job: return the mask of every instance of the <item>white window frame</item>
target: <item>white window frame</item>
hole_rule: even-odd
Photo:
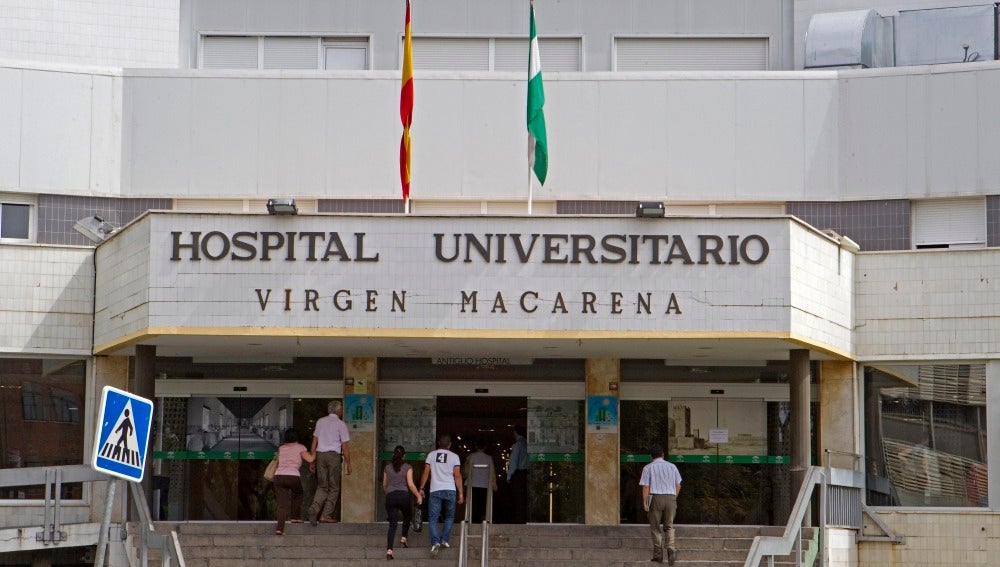
[[[365,51],[365,71],[372,70],[372,35],[356,34],[320,33],[301,34],[281,33],[266,33],[200,32],[198,41],[197,68],[204,69],[205,45],[205,39],[215,37],[232,37],[253,38],[257,39],[257,70],[264,70],[263,44],[265,38],[307,38],[315,41],[317,53],[317,65],[315,70],[326,70],[326,47],[339,41],[353,42],[360,46],[364,43]]]
[[[37,241],[37,200],[34,196],[0,193],[0,209],[4,205],[28,205],[28,233],[27,238],[0,238],[0,243],[32,243]]]
[[[765,40],[765,70],[772,70],[771,49],[775,40],[771,35],[761,34],[719,34],[697,35],[687,34],[655,35],[620,34],[611,36],[611,69],[615,72],[620,72],[618,68],[618,58],[619,40]],[[668,72],[652,70],[653,71],[626,71],[629,72]]]
[[[525,35],[464,35],[442,34],[421,34],[413,36],[413,40],[428,39],[484,40],[488,41],[488,72],[495,72],[496,40],[523,40],[527,45],[529,38]],[[559,40],[576,40],[579,47],[579,68],[572,72],[583,72],[586,68],[586,57],[585,38],[580,35],[546,35],[538,38],[541,45],[546,39]],[[400,34],[398,43],[397,64],[397,69],[401,70],[402,66],[404,34]],[[546,71],[545,63],[545,56],[541,55],[543,75]],[[560,71],[548,70],[550,72],[571,72],[569,71]],[[527,58],[524,72],[527,73]],[[512,72],[504,70],[503,72]]]

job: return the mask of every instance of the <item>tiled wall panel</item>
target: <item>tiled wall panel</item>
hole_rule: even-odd
[[[862,360],[901,359],[916,357],[959,357],[994,356],[1000,340],[1000,249],[980,249],[956,251],[927,250],[903,252],[862,253],[858,255],[855,280],[856,336],[858,355]]]
[[[38,196],[38,229],[37,242],[46,244],[93,245],[91,241],[72,228],[78,220],[91,216],[97,216],[118,227],[122,227],[136,218],[144,212],[153,209],[172,209],[172,199],[120,199],[104,197],[84,197],[42,194]]]
[[[89,355],[91,351],[91,319],[94,285],[93,250],[88,248],[57,247],[33,245],[0,245],[0,329],[0,353],[45,355],[58,354]]]
[[[36,0],[5,0],[3,10],[0,10],[0,58],[23,59],[80,64],[131,67],[175,67],[177,63],[181,3],[176,0],[78,0],[70,2],[40,2]]]
[[[906,250],[910,248],[910,208],[908,200],[877,200],[871,201],[821,202],[787,202],[787,212],[822,230],[830,229],[857,242],[863,251]]]

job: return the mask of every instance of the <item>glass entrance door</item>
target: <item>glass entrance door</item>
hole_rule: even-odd
[[[649,445],[666,442],[667,459],[677,465],[684,479],[676,520],[680,524],[753,525],[781,525],[787,520],[789,483],[787,456],[788,445],[787,434],[788,403],[749,399],[717,398],[676,398],[666,401],[625,401],[622,408],[622,522],[642,523],[646,521],[637,494],[642,466],[649,461]]]
[[[275,518],[275,504],[272,484],[263,480],[263,471],[282,441],[284,433],[290,427],[297,428],[301,442],[308,445],[315,420],[326,414],[326,400],[273,397],[199,395],[190,397],[163,397],[157,399],[156,448],[153,453],[154,461],[153,491],[159,491],[159,499],[154,502],[154,512],[160,519],[233,521],[240,520],[266,520]],[[306,489],[316,489],[304,483]]]
[[[570,399],[538,399],[522,396],[438,396],[434,398],[391,398],[380,400],[379,425],[380,471],[389,462],[395,445],[403,445],[406,451],[405,460],[413,466],[415,478],[420,479],[427,453],[432,450],[436,433],[448,433],[452,439],[452,450],[460,455],[463,462],[473,450],[477,439],[483,444],[485,452],[493,458],[498,490],[494,495],[493,523],[513,522],[511,487],[506,476],[515,425],[526,426],[529,466],[527,496],[527,521],[531,523],[584,523],[584,512],[583,401]],[[377,491],[377,518],[384,521],[385,515],[381,491]],[[463,518],[464,509],[460,506],[457,519]],[[522,385],[521,392],[530,389]]]
[[[678,466],[684,479],[684,496],[696,495],[679,501],[677,522],[701,524],[768,524],[765,495],[769,492],[766,478],[767,446],[765,403],[760,400],[711,399],[675,399],[668,403],[668,458]]]
[[[476,443],[481,443],[484,452],[493,459],[498,491],[494,494],[493,523],[510,523],[513,514],[511,485],[506,482],[507,464],[512,443],[514,426],[527,427],[527,398],[523,397],[437,397],[437,431],[452,436],[452,450],[459,455],[463,464],[475,449]],[[464,507],[460,507],[456,514],[457,521],[463,518]]]

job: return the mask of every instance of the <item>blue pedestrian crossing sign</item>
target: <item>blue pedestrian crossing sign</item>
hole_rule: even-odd
[[[140,482],[143,477],[152,422],[153,403],[149,400],[110,386],[105,386],[101,400],[93,458],[91,465],[95,470],[130,481]]]

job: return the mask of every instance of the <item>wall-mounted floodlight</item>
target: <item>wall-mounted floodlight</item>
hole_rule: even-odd
[[[72,228],[96,243],[101,243],[114,233],[118,228],[98,216],[91,216],[77,221]]]
[[[298,210],[294,199],[269,199],[267,202],[267,210],[270,215],[297,215]]]
[[[665,216],[665,208],[663,202],[639,202],[636,211],[636,217],[643,218],[660,218]]]

